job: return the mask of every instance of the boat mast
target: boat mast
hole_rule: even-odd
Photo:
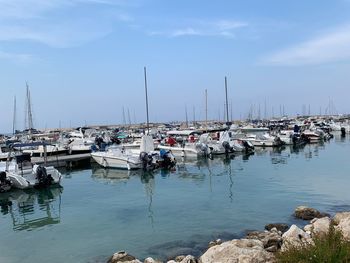
[[[125,110],[124,105],[122,109],[123,117],[123,125],[126,125],[126,119],[125,114]]]
[[[205,89],[205,119],[206,117],[205,121],[206,131],[208,129],[207,124],[208,115],[207,117],[208,114],[208,110],[207,105],[208,107],[207,102],[207,89]]]
[[[225,89],[226,105],[226,118],[228,124],[229,121],[229,114],[228,105],[228,101],[227,86],[227,78],[225,75]]]
[[[187,106],[186,104],[185,106],[185,110],[186,124],[187,129],[189,125],[188,120]]]
[[[15,134],[16,128],[16,96],[14,96],[14,104],[13,119],[13,125],[12,129],[13,127],[12,131],[13,129],[13,135]]]
[[[129,126],[131,126],[131,121],[129,108],[127,109],[128,117]]]
[[[148,99],[147,86],[147,82],[146,67],[144,67],[144,77],[145,87],[145,91],[146,107],[147,123],[147,132],[148,132],[147,134],[149,135],[149,118],[148,103]]]
[[[195,113],[195,106],[193,106],[193,124],[195,127],[195,118],[196,120]]]
[[[32,110],[31,99],[29,87],[28,83],[26,81],[26,92],[25,109],[25,128],[29,129],[29,134],[33,128],[33,121]]]

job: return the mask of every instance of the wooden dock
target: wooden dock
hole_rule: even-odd
[[[53,156],[48,156],[47,159],[46,164],[47,166],[62,167],[73,167],[77,166],[82,163],[89,162],[92,160],[91,155],[90,153],[85,153],[83,154],[64,155],[60,156],[61,155]],[[44,157],[31,157],[32,163],[39,164],[45,164],[45,160]]]

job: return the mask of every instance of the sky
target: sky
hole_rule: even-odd
[[[205,89],[208,93],[208,119],[224,119],[224,106],[225,98],[224,79],[227,75],[228,87],[229,113],[235,119],[246,118],[251,110],[257,116],[259,107],[261,116],[280,116],[282,109],[289,115],[307,113],[310,107],[310,114],[328,113],[350,113],[350,0],[220,0],[216,1],[184,0],[171,1],[157,0],[0,0],[0,133],[12,132],[14,95],[17,101],[16,129],[24,129],[26,81],[30,88],[35,128],[73,127],[83,125],[114,124],[123,123],[123,107],[127,121],[142,123],[146,120],[143,68],[147,67],[150,122],[184,120],[186,107],[189,119],[205,119]]]

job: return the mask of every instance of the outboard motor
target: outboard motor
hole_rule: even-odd
[[[37,168],[36,173],[36,174],[38,181],[38,187],[46,187],[50,186],[53,182],[54,181],[51,175],[50,174],[48,175],[45,167],[39,165]]]
[[[142,167],[144,171],[153,170],[155,167],[153,163],[153,159],[152,155],[149,154],[145,152],[141,152],[140,155],[140,159],[142,162]]]
[[[166,168],[169,169],[175,166],[176,162],[175,158],[171,152],[163,149],[162,150],[161,148],[160,153],[161,162],[159,163],[162,168]]]
[[[245,150],[246,152],[250,152],[254,151],[254,147],[252,143],[244,140],[243,143],[244,148],[245,146]]]
[[[276,144],[277,142],[277,146],[281,146],[285,144],[280,138],[281,137],[276,136],[275,139]]]
[[[6,174],[6,172],[0,172],[0,193],[6,192],[10,190],[11,189],[11,185],[12,185],[11,181],[7,179]]]
[[[203,143],[199,143],[197,144],[196,145],[196,149],[201,151],[202,152],[204,156],[208,156],[210,154],[210,150],[208,146],[206,145],[208,144]]]
[[[230,142],[225,141],[222,143],[222,147],[223,146],[225,150],[225,154],[227,154],[232,151],[232,149],[229,143]]]
[[[341,137],[345,137],[346,136],[346,132],[345,127],[341,127]]]

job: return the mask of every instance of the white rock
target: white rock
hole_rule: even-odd
[[[292,225],[289,230],[282,235],[283,244],[282,245],[281,249],[282,251],[286,250],[290,246],[296,247],[300,246],[304,244],[312,244],[312,240],[309,234],[305,232],[301,229],[295,225]]]
[[[331,221],[329,217],[324,217],[318,219],[316,218],[312,220],[311,219],[311,224],[305,226],[304,229],[307,232],[305,233],[311,234],[311,236],[315,234],[327,234],[329,230],[329,228]]]
[[[333,219],[333,220],[336,225],[339,224],[340,221],[346,219],[350,218],[350,212],[339,212],[341,213],[336,213]]]
[[[127,254],[125,251],[121,251],[116,253],[109,259],[108,263],[117,263],[121,262],[126,263],[142,263],[142,262],[131,255]]]
[[[344,212],[340,213],[337,213],[334,218],[335,228],[336,230],[340,230],[342,233],[345,239],[350,240],[350,212]]]
[[[144,262],[145,263],[161,263],[161,261],[155,260],[151,257],[149,257],[145,259]]]
[[[271,262],[275,262],[275,258],[273,254],[268,252],[264,250],[263,244],[261,241],[253,239],[236,239],[231,241],[225,242],[220,245],[217,245],[210,248],[201,256],[199,261],[202,263],[210,263],[214,262],[227,263],[256,263]]]

